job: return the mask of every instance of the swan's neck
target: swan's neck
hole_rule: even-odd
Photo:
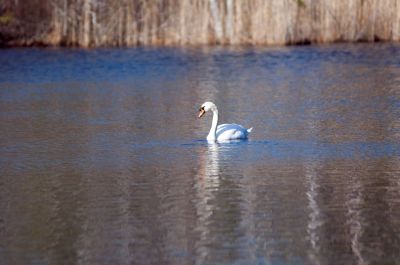
[[[218,123],[218,111],[216,108],[212,110],[213,112],[213,116],[211,128],[207,137],[207,140],[215,141],[216,139],[216,131]]]

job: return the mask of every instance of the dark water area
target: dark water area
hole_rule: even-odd
[[[66,49],[0,49],[0,264],[276,264],[400,264],[400,46],[392,44],[333,45],[277,48],[227,47],[206,48]],[[254,128],[248,141],[211,144],[205,140],[211,125],[211,114],[199,120],[196,113],[202,103],[209,100],[217,103],[222,123],[237,123]]]

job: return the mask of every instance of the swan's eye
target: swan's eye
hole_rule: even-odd
[[[198,110],[200,111],[204,111],[204,106],[203,106]]]

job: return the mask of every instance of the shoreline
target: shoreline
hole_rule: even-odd
[[[386,40],[385,41],[379,40],[367,41],[363,40],[347,41],[342,41],[338,41],[322,42],[305,42],[278,44],[208,44],[170,44],[166,45],[162,44],[151,44],[143,45],[145,44],[131,45],[109,45],[89,46],[87,47],[76,45],[53,44],[40,41],[36,42],[32,42],[28,44],[24,42],[19,43],[5,44],[0,44],[0,49],[25,48],[44,48],[67,49],[102,49],[119,48],[123,49],[130,48],[200,48],[207,47],[214,48],[212,47],[235,48],[275,48],[294,47],[315,46],[319,46],[341,44],[352,44],[356,45],[361,44],[387,44],[400,45],[400,41]]]

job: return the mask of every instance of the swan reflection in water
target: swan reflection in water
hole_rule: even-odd
[[[208,253],[208,249],[207,244],[210,239],[211,230],[210,230],[211,216],[216,207],[216,204],[212,202],[215,198],[220,188],[220,164],[219,157],[220,145],[214,142],[208,142],[206,149],[202,149],[203,153],[199,155],[200,166],[196,180],[195,188],[196,190],[196,210],[197,220],[196,229],[199,234],[199,239],[196,245],[196,249],[199,253],[195,256],[199,257],[199,264],[202,264]]]
[[[320,185],[318,184],[319,178],[317,171],[318,165],[316,161],[305,164],[306,174],[305,173],[307,188],[306,194],[308,202],[309,214],[309,218],[307,226],[307,230],[308,240],[310,241],[311,247],[309,251],[309,255],[314,264],[321,264],[321,261],[319,260],[320,252],[320,228],[323,224],[323,221],[321,217],[321,212],[318,200],[319,194]]]
[[[363,198],[365,197],[362,183],[360,180],[359,176],[355,176],[352,173],[349,177],[349,189],[346,200],[347,215],[346,213],[347,221],[347,225],[349,228],[351,244],[351,248],[353,253],[357,259],[357,264],[362,265],[367,264],[367,263],[363,256],[363,244],[361,239],[363,235],[364,231],[363,225],[365,222],[362,211],[363,207],[365,203]]]

